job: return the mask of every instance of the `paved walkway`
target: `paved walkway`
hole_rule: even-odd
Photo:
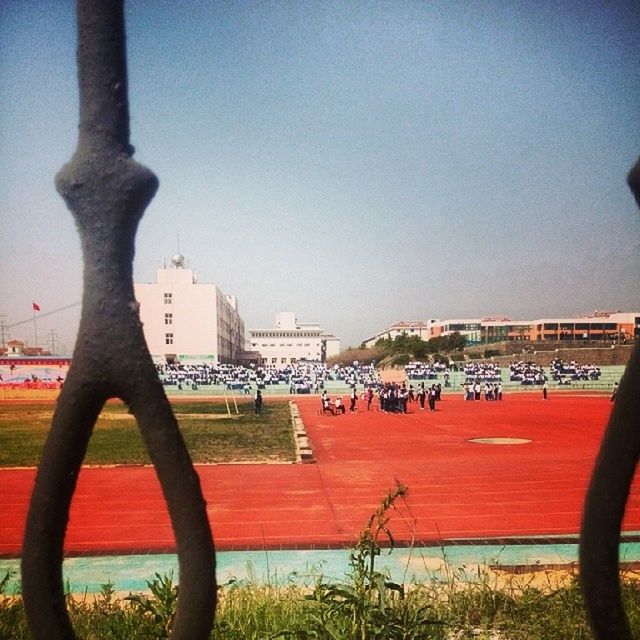
[[[489,540],[538,536],[552,538],[578,534],[584,493],[611,405],[606,397],[553,395],[545,402],[536,394],[508,395],[503,402],[463,402],[459,394],[446,395],[434,414],[411,405],[409,415],[388,415],[378,411],[332,416],[318,415],[318,397],[296,398],[316,456],[316,464],[263,464],[198,466],[218,550],[327,548],[352,544],[374,509],[398,480],[409,488],[406,504],[391,514],[390,526],[398,543],[433,544],[441,540]],[[163,552],[174,550],[173,535],[158,484],[152,467],[83,468],[72,508],[66,543],[68,554]],[[4,469],[0,471],[0,557],[19,556],[27,505],[35,471],[31,469]],[[636,484],[632,489],[624,525],[625,532],[640,532],[640,487]],[[478,438],[512,438],[526,440],[521,444],[480,444],[469,441]]]

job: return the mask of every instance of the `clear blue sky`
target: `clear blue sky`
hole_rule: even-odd
[[[135,279],[152,282],[162,260],[180,248],[204,282],[214,282],[226,293],[236,294],[247,329],[272,327],[277,311],[294,310],[301,321],[317,321],[343,339],[343,346],[356,345],[392,321],[505,314],[520,319],[584,313],[599,309],[637,310],[640,306],[640,218],[626,183],[626,174],[640,153],[640,4],[636,1],[349,2],[237,2],[132,0],[127,5],[131,135],[137,158],[160,176],[160,188],[138,228]],[[41,343],[55,330],[60,347],[72,347],[80,307],[47,317],[44,313],[81,300],[81,253],[72,218],[54,188],[53,177],[75,150],[77,133],[74,2],[4,0],[0,1],[0,237],[0,311],[7,325],[30,319],[33,299],[42,307],[38,330]],[[30,322],[10,328],[11,337],[34,339]]]

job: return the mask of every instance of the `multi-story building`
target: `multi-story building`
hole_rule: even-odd
[[[239,361],[244,347],[245,335],[244,323],[239,315],[236,296],[224,294],[215,284],[198,283],[194,270],[186,266],[184,257],[178,253],[172,259],[170,265],[158,269],[156,283],[134,283],[135,297],[140,305],[140,314],[149,351],[156,362],[226,363]]]
[[[260,353],[260,364],[277,367],[302,361],[313,361],[324,362],[330,357],[339,353],[340,349],[340,339],[322,330],[318,323],[303,323],[298,321],[294,312],[281,312],[276,315],[276,327],[272,329],[264,329],[250,330],[250,349]]]
[[[626,313],[618,311],[607,311],[601,312],[597,311],[592,315],[575,318],[549,318],[537,320],[531,323],[528,340],[534,341],[626,341],[635,339],[640,333],[640,312],[634,312]]]
[[[469,345],[513,341],[541,342],[546,341],[573,341],[590,342],[594,341],[625,342],[636,339],[640,334],[640,312],[598,311],[591,315],[569,318],[546,318],[534,320],[513,320],[507,317],[495,317],[464,319],[434,320],[395,323],[364,342],[366,347],[372,346],[381,338],[394,337],[403,333],[410,335],[418,335],[424,340],[439,336],[446,336],[456,333],[463,335]]]
[[[400,321],[390,325],[372,337],[367,339],[363,343],[365,347],[372,347],[379,339],[395,339],[395,337],[405,334],[409,336],[417,336],[421,339],[427,341],[434,336],[434,328],[437,324],[439,320],[429,320],[425,321]]]

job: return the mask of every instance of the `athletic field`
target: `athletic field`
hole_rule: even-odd
[[[319,397],[295,397],[315,456],[315,464],[226,464],[197,466],[218,550],[331,548],[351,545],[388,490],[400,482],[408,487],[407,501],[391,516],[390,528],[397,543],[423,545],[445,542],[564,539],[578,534],[583,500],[592,466],[611,407],[607,396],[552,393],[545,402],[538,393],[508,394],[502,402],[464,402],[458,393],[443,396],[435,412],[421,411],[414,402],[406,415],[368,411],[361,400],[357,413],[335,416],[321,414]],[[168,552],[175,550],[171,527],[153,468],[141,466],[82,469],[67,532],[66,550],[69,555],[105,553]],[[0,469],[0,557],[19,557],[29,496],[35,469]],[[640,531],[640,488],[633,485],[623,529],[629,535]]]

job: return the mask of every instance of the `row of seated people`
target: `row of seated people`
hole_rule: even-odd
[[[223,385],[229,388],[242,388],[247,383],[262,386],[289,382],[287,376],[280,372],[259,367],[247,367],[225,364],[162,364],[157,366],[158,372],[164,384],[169,385],[197,385]]]
[[[437,362],[431,363],[415,362],[405,365],[405,372],[408,379],[411,380],[437,379],[439,374],[448,373],[448,367],[445,363]]]
[[[509,379],[513,382],[519,382],[524,385],[543,385],[547,378],[543,367],[531,362],[520,361],[509,364],[510,375]]]
[[[566,382],[567,379],[572,380],[598,380],[601,375],[601,371],[599,367],[593,364],[580,364],[573,360],[567,364],[562,359],[556,358],[550,363],[550,367],[552,378],[560,382]]]
[[[467,382],[472,383],[477,381],[484,382],[497,382],[501,381],[501,369],[498,364],[491,362],[471,362],[469,363],[465,363],[463,371],[465,372]]]
[[[281,368],[257,366],[246,366],[226,364],[204,364],[161,364],[155,365],[164,385],[176,385],[180,388],[185,385],[195,388],[201,385],[224,385],[228,389],[246,389],[252,386],[263,389],[269,385],[288,385],[291,393],[306,393],[322,390],[327,380],[339,380],[348,382],[352,386],[359,384],[378,384],[380,379],[379,375],[371,365],[359,366],[327,368],[323,363],[304,363],[287,365]]]
[[[374,365],[370,365],[361,364],[356,361],[351,365],[342,366],[336,365],[326,369],[325,380],[344,382],[352,387],[359,384],[366,386],[380,383],[380,377]]]
[[[354,361],[354,365],[344,366],[335,365],[331,368],[319,364],[310,369],[305,365],[298,367],[292,364],[290,380],[290,392],[297,393],[320,392],[329,381],[338,382],[345,384],[353,388],[357,385],[369,386],[379,384],[380,376],[373,365],[361,365]]]
[[[380,376],[373,365],[363,365],[354,361],[353,365],[343,366],[335,365],[331,368],[319,363],[311,365],[307,364],[295,365],[290,365],[287,370],[290,374],[289,382],[291,393],[307,393],[314,392],[319,393],[325,386],[328,381],[335,381],[343,383],[353,388],[357,385],[368,386],[378,384],[380,380]]]

